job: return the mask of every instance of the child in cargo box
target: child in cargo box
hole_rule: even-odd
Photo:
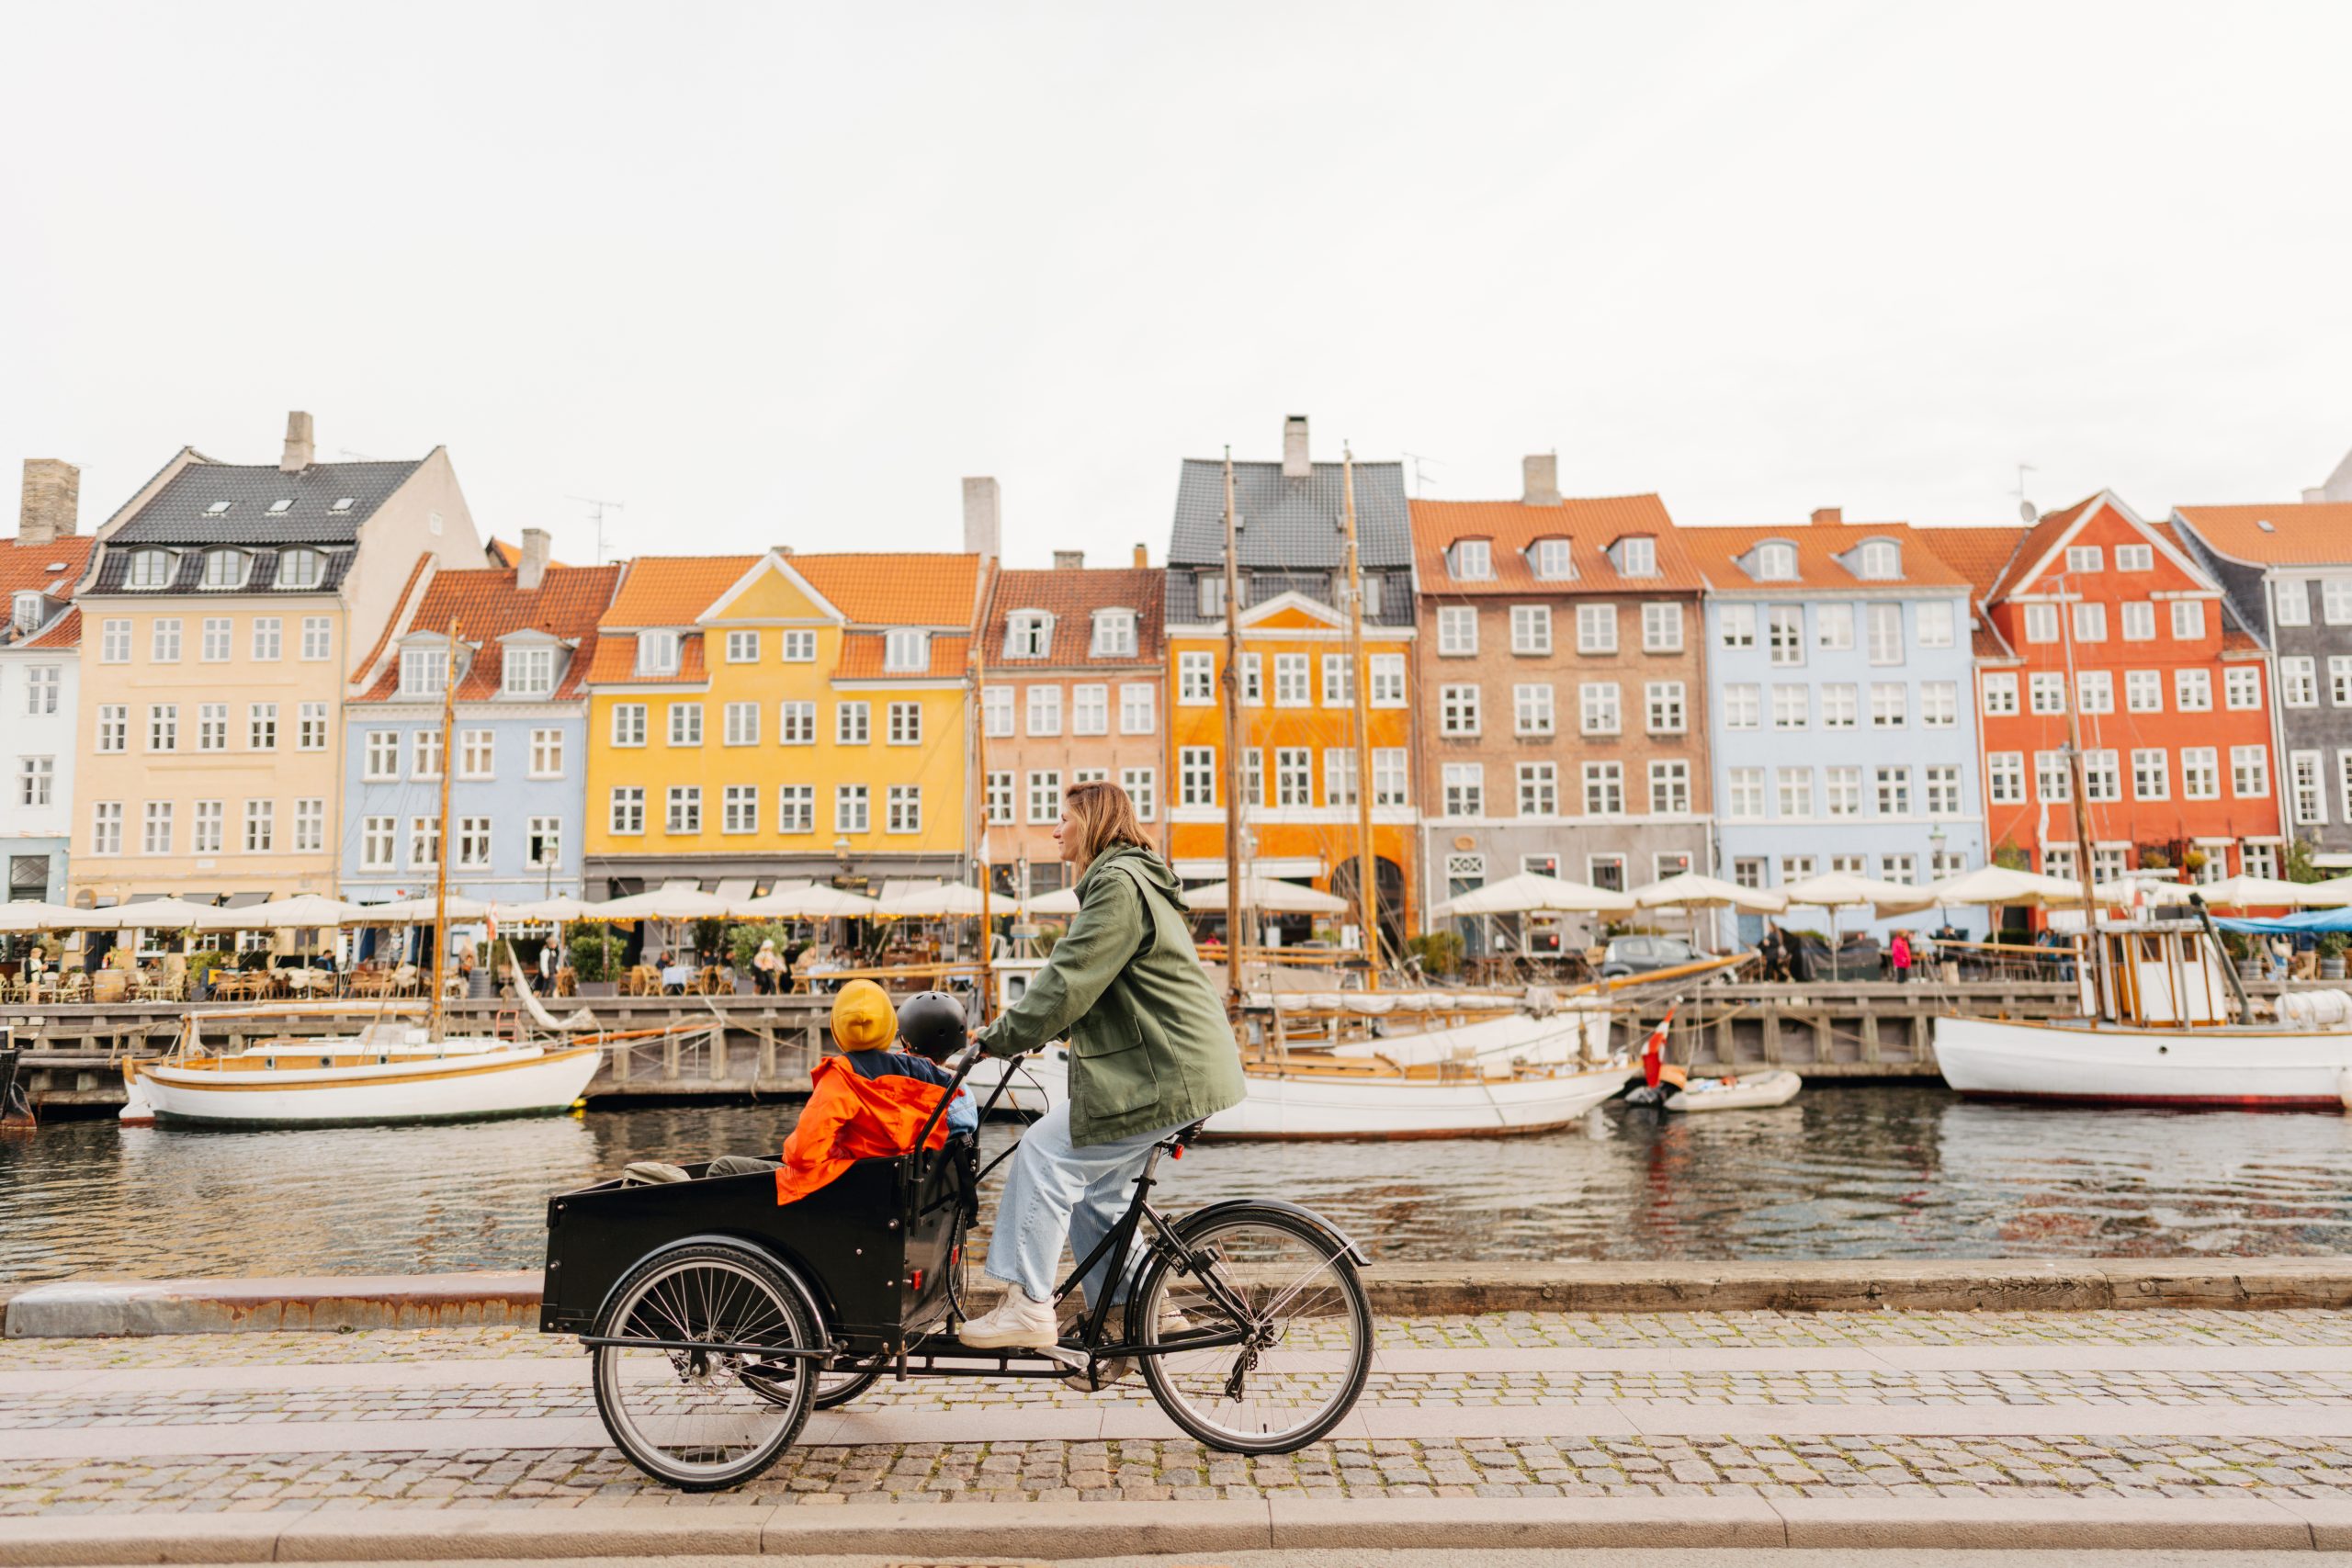
[[[897,1015],[882,988],[868,980],[845,984],[833,1003],[831,1028],[842,1055],[818,1062],[811,1097],[785,1143],[776,1174],[779,1203],[790,1203],[830,1183],[857,1159],[907,1153],[938,1102],[937,1089],[953,1080],[950,1072],[922,1056],[888,1049],[897,1038]],[[951,1137],[969,1138],[978,1129],[978,1110],[968,1094],[959,1089],[928,1145],[936,1149]]]

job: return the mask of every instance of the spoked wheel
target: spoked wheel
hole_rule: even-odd
[[[656,1479],[685,1491],[705,1491],[738,1484],[765,1472],[798,1435],[816,1402],[820,1382],[815,1362],[741,1352],[677,1348],[695,1344],[752,1346],[773,1351],[821,1348],[824,1333],[797,1285],[772,1258],[745,1247],[710,1242],[680,1248],[641,1262],[618,1285],[596,1336],[672,1342],[672,1348],[600,1346],[594,1351],[594,1384],[598,1409],[609,1435],[633,1464]]]
[[[1204,1273],[1243,1308],[1238,1314],[1197,1275],[1179,1274],[1166,1254],[1154,1252],[1128,1312],[1141,1343],[1182,1345],[1189,1339],[1241,1336],[1236,1342],[1138,1357],[1144,1375],[1157,1401],[1178,1426],[1207,1446],[1238,1453],[1287,1453],[1323,1438],[1349,1413],[1367,1381],[1374,1347],[1369,1301],[1352,1258],[1320,1227],[1284,1210],[1252,1207],[1189,1219],[1179,1226],[1184,1243],[1204,1259]]]
[[[829,1369],[819,1376],[813,1406],[820,1410],[831,1410],[851,1403],[873,1385],[882,1375],[878,1369],[860,1371],[840,1371]]]

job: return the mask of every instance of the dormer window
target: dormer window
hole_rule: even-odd
[[[1899,547],[1890,540],[1869,540],[1860,545],[1855,552],[1855,575],[1866,580],[1878,581],[1899,580],[1902,576]]]
[[[310,589],[318,587],[322,580],[324,557],[320,552],[308,549],[290,549],[280,553],[276,578],[276,587],[282,589]]]
[[[1530,552],[1535,576],[1542,581],[1557,581],[1572,579],[1575,575],[1570,540],[1556,538],[1536,540]]]
[[[281,515],[290,510],[293,503],[291,498],[282,498],[272,502],[268,509],[268,514],[274,516]]]
[[[886,672],[926,672],[930,663],[930,632],[916,628],[892,628],[886,634],[885,666]]]
[[[448,654],[443,647],[403,649],[401,657],[399,694],[402,698],[428,698],[441,695],[446,688]]]
[[[226,514],[234,504],[232,501],[223,500],[211,502],[205,508],[205,515],[211,517],[219,517]]]
[[[680,637],[676,631],[662,630],[643,632],[639,635],[636,672],[640,675],[670,675],[678,672],[680,661]]]
[[[1204,621],[1223,616],[1225,602],[1225,581],[1220,572],[1204,571],[1195,576],[1196,614]]]
[[[1384,577],[1374,573],[1362,578],[1363,598],[1363,614],[1368,619],[1376,619],[1382,615]]]
[[[330,507],[330,512],[335,513],[348,513],[355,505],[355,498],[344,497],[334,501]]]
[[[1048,656],[1052,640],[1053,616],[1046,612],[1035,610],[1015,611],[1009,616],[1004,653],[1007,659],[1042,659]]]
[[[142,549],[131,553],[127,581],[128,586],[133,589],[154,590],[169,586],[174,577],[174,557],[170,551],[159,549]]]
[[[1797,579],[1797,553],[1794,545],[1780,541],[1769,541],[1757,546],[1752,554],[1752,575],[1758,581],[1793,581]]]
[[[20,636],[31,634],[40,628],[46,617],[45,596],[40,591],[19,591],[13,597],[11,624],[15,632]]]
[[[548,647],[507,648],[503,654],[503,690],[506,695],[514,697],[543,697],[551,694],[554,684],[556,649]]]
[[[244,586],[249,572],[251,558],[246,552],[231,549],[220,549],[206,552],[201,585],[207,589],[233,589]]]
[[[1457,581],[1488,581],[1493,577],[1490,541],[1481,538],[1458,539],[1449,554],[1449,576]]]
[[[1646,578],[1657,576],[1656,539],[1646,536],[1634,536],[1620,540],[1616,547],[1618,570],[1621,576]]]
[[[1091,656],[1099,658],[1132,657],[1136,651],[1136,631],[1135,612],[1123,608],[1096,611],[1092,617]]]

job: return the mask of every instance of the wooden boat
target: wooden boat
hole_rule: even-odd
[[[1691,1079],[1679,1091],[1665,1100],[1665,1108],[1669,1111],[1698,1112],[1769,1108],[1788,1104],[1804,1087],[1801,1075],[1783,1069],[1773,1069],[1733,1077]]]

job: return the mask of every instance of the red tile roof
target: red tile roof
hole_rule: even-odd
[[[930,663],[925,671],[886,671],[887,635],[871,632],[851,632],[843,634],[840,660],[833,672],[834,679],[960,679],[967,673],[970,642],[968,636],[935,634],[929,638]]]
[[[81,639],[82,614],[80,607],[74,606],[38,633],[18,646],[26,649],[65,649],[78,647]]]
[[[1780,526],[1686,526],[1677,529],[1710,587],[1715,592],[1781,591],[1796,588],[1854,590],[1895,587],[1970,587],[1969,581],[1904,523],[1800,524]],[[1874,537],[1889,537],[1902,545],[1901,579],[1894,583],[1860,578],[1835,558]],[[1750,577],[1737,560],[1757,544],[1769,540],[1785,541],[1796,547],[1798,576],[1794,581],[1761,581]]]
[[[2021,579],[2050,551],[2080,516],[2102,501],[2103,493],[2089,497],[2062,511],[2042,515],[2026,533],[2005,567],[1989,586],[1982,589],[1980,596],[1990,603],[2017,589]]]
[[[601,624],[607,628],[686,627],[761,558],[755,555],[645,558],[633,560]]]
[[[486,555],[495,558],[495,564],[511,568],[519,564],[521,552],[518,545],[510,544],[493,536],[487,541]]]
[[[477,647],[457,694],[459,701],[481,701],[497,696],[503,681],[503,639],[515,632],[538,631],[577,646],[548,701],[577,697],[598,652],[598,625],[623,574],[620,567],[576,568],[549,566],[536,592],[520,590],[514,570],[486,568],[439,571],[434,575],[402,632],[445,632],[454,620],[461,640]],[[360,701],[389,701],[400,684],[397,661],[387,660]]]
[[[2180,507],[2176,512],[2205,544],[2223,558],[2251,564],[2282,566],[2352,564],[2352,502],[2299,502],[2295,503]]]
[[[1979,600],[1986,595],[2010,560],[2028,530],[2023,525],[2005,525],[1987,527],[1949,525],[1915,527],[1911,534],[1926,542],[1934,552],[1969,581]]]
[[[983,657],[991,669],[1001,664],[1029,668],[1156,664],[1163,655],[1165,571],[1152,567],[1063,570],[1003,570],[997,573],[982,644]],[[1007,660],[1004,650],[1008,619],[1014,611],[1039,610],[1054,616],[1051,646],[1046,658]],[[1091,655],[1092,616],[1097,610],[1123,608],[1136,612],[1136,645],[1134,654],[1099,660]]]
[[[682,684],[705,682],[708,677],[703,633],[688,632],[681,637],[678,671],[668,675],[646,675],[636,672],[638,638],[635,635],[602,633],[587,679],[593,685]]]
[[[1680,534],[1657,494],[1570,499],[1555,507],[1515,502],[1410,502],[1409,516],[1421,592],[1437,595],[1623,592],[1632,591],[1695,592],[1702,586],[1701,572],[1679,540]],[[1613,543],[1631,535],[1656,538],[1658,574],[1648,577],[1621,577],[1604,552]],[[1484,537],[1491,541],[1491,579],[1458,581],[1448,573],[1447,552],[1458,539]],[[1569,539],[1574,580],[1537,579],[1529,552],[1538,539]]]
[[[40,591],[54,603],[62,604],[71,599],[85,573],[95,541],[91,536],[74,535],[38,545],[13,538],[0,541],[0,640],[9,637],[10,607],[17,592]],[[20,646],[62,649],[78,643],[79,621],[75,615],[50,623],[40,635]]]
[[[953,627],[969,629],[977,615],[981,557],[977,554],[928,552],[878,553],[793,554],[786,560],[854,625]]]

